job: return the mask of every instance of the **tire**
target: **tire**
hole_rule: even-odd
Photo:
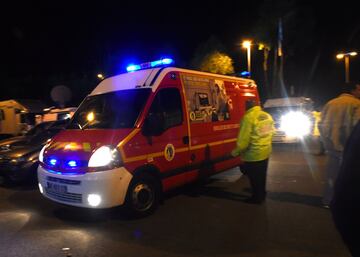
[[[157,208],[159,204],[160,196],[160,190],[159,183],[156,178],[150,175],[144,173],[134,176],[129,186],[127,193],[125,204],[125,209],[127,214],[132,217],[144,217],[149,215],[153,213]]]

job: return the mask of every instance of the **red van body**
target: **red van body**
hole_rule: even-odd
[[[135,214],[148,214],[156,209],[161,193],[204,177],[238,166],[241,162],[240,158],[231,157],[230,152],[235,146],[240,121],[245,111],[245,101],[249,98],[259,99],[256,85],[253,80],[177,68],[168,67],[142,70],[123,74],[105,79],[97,86],[78,108],[72,119],[70,126],[55,137],[42,150],[38,171],[39,189],[45,197],[63,204],[93,208],[106,208],[125,204],[128,209]]]

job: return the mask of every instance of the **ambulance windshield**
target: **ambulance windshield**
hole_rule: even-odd
[[[80,105],[67,129],[107,129],[130,128],[134,127],[136,121],[152,89],[132,89],[130,90],[123,90],[97,95],[87,97],[81,105]]]

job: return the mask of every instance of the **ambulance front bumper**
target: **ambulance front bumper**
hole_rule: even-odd
[[[75,175],[61,174],[46,170],[39,164],[38,171],[39,191],[47,198],[60,203],[79,207],[92,208],[108,208],[121,205],[124,203],[128,186],[132,178],[132,174],[122,167],[111,170]]]

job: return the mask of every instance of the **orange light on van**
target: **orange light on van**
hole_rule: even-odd
[[[89,112],[91,113],[88,113],[86,118],[88,119],[86,120],[90,122],[94,120],[95,116],[93,112]]]
[[[70,142],[72,143],[69,143],[64,146],[64,150],[68,150],[73,151],[81,149],[81,146],[74,142]]]

